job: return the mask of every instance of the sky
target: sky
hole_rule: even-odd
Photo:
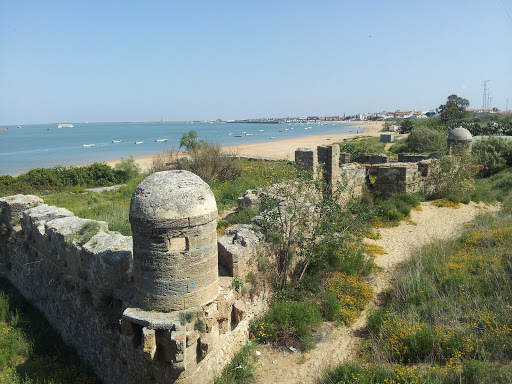
[[[152,1],[82,0],[0,0],[0,124],[127,121],[176,121],[298,116],[324,116],[413,109],[428,110],[438,107],[452,94],[468,98],[471,108],[482,108],[483,82],[487,79],[493,108],[512,109],[512,0],[374,1],[224,0]]]

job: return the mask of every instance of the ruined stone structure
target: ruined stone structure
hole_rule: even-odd
[[[375,164],[381,164],[388,163],[388,156],[384,154],[361,154],[357,160],[359,163],[366,164],[374,165]]]
[[[313,155],[317,154],[317,163],[322,166],[322,176],[330,186],[342,185],[343,191],[340,197],[342,201],[351,196],[360,196],[365,188],[380,194],[386,198],[396,193],[408,193],[421,192],[430,193],[434,191],[435,187],[431,182],[434,175],[438,168],[438,161],[423,155],[399,155],[400,162],[389,162],[388,156],[381,154],[362,154],[358,159],[359,163],[344,164],[346,158],[340,154],[338,145],[318,146],[317,150],[306,148],[297,149],[295,153],[297,165],[311,171],[315,163]],[[375,178],[374,182],[370,182],[370,176]],[[305,157],[309,161],[304,161]]]
[[[89,364],[103,383],[210,383],[248,338],[248,324],[253,317],[266,308],[266,290],[249,299],[232,288],[232,277],[218,275],[216,224],[217,209],[211,190],[196,176],[188,172],[171,171],[152,175],[140,184],[133,196],[130,211],[133,239],[108,230],[107,223],[78,218],[65,209],[45,205],[39,197],[18,195],[0,199],[0,275],[6,276],[19,291],[40,310],[60,334],[65,342],[74,348],[85,363]],[[252,242],[254,235],[249,227],[231,239],[230,255],[225,269],[243,279],[259,248]]]
[[[419,154],[414,154],[400,153],[402,154],[398,154],[398,162],[411,163],[417,162],[429,159],[430,157],[429,155]]]
[[[462,127],[458,127],[449,132],[447,140],[448,148],[448,154],[458,155],[467,154],[471,153],[472,147],[472,136],[470,132],[466,129]]]

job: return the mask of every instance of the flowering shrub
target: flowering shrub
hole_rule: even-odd
[[[331,277],[327,279],[327,288],[336,295],[340,303],[340,309],[339,318],[342,323],[349,325],[356,319],[360,312],[364,309],[371,299],[373,295],[373,290],[370,285],[363,282],[361,277],[353,275],[349,275],[338,272]]]
[[[460,204],[452,201],[446,198],[441,199],[433,200],[432,205],[439,207],[446,207],[450,208],[459,209],[460,208]]]

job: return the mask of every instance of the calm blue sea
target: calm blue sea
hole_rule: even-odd
[[[312,124],[263,124],[215,123],[78,123],[72,128],[57,128],[57,124],[14,126],[0,126],[0,134],[0,175],[24,173],[33,168],[45,168],[59,166],[67,166],[149,155],[161,152],[172,147],[178,148],[180,136],[191,130],[197,131],[200,139],[227,145],[261,142],[325,134],[356,132],[358,129],[351,125],[326,123]],[[156,142],[157,139],[167,139],[167,142]],[[113,140],[123,140],[113,144]],[[90,144],[95,144],[91,147],[83,147]],[[136,145],[135,142],[144,142]]]

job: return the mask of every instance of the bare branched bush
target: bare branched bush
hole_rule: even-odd
[[[151,173],[176,169],[185,170],[189,171],[197,175],[207,182],[217,181],[221,182],[235,178],[241,175],[242,170],[234,154],[223,153],[221,146],[218,144],[205,144],[196,148],[190,149],[185,152],[180,152],[173,148],[169,149],[163,153],[155,155],[152,160]]]
[[[152,163],[150,170],[150,174],[151,173],[159,172],[178,168],[177,167],[178,160],[179,158],[179,154],[174,148],[170,148],[164,152],[153,156]]]
[[[187,157],[181,157],[178,161],[178,165],[179,169],[187,170],[192,172],[199,176],[206,181],[226,181],[240,176],[242,171],[242,170],[235,157],[223,154],[221,146],[218,144],[208,144],[198,148],[187,151]]]

